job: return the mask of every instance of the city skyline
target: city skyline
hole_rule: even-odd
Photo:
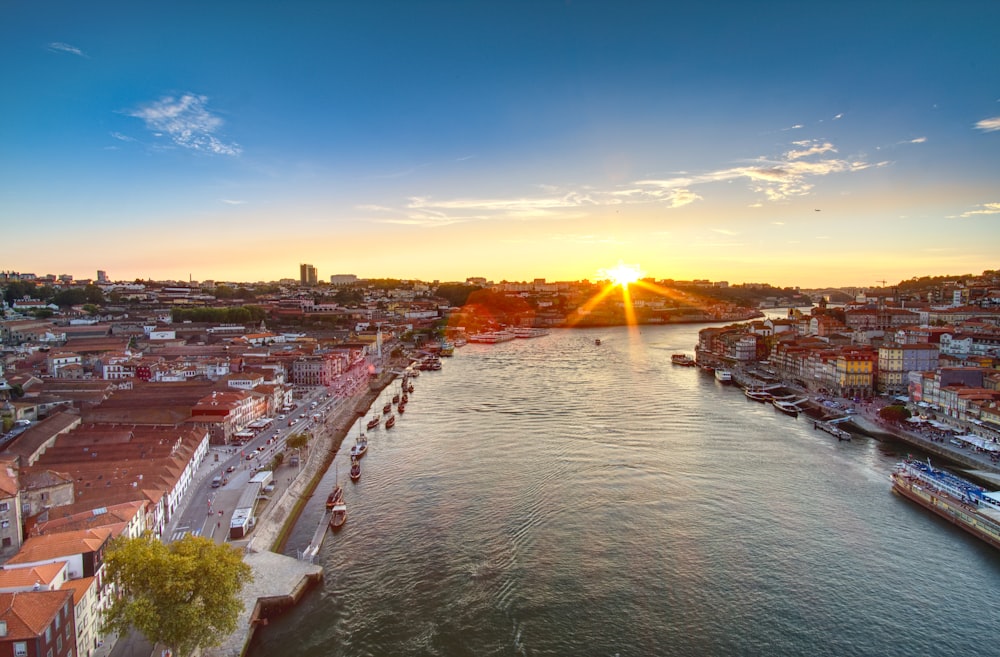
[[[271,281],[295,277],[296,263],[313,263],[323,281],[335,274],[423,280],[593,280],[623,262],[656,279],[704,279],[804,287],[861,286],[925,275],[976,273],[996,268],[995,245],[1000,243],[1000,91],[995,80],[1000,48],[992,33],[1000,8],[994,3],[849,2],[809,5],[787,3],[561,2],[516,3],[175,3],[169,13],[128,3],[10,2],[0,8],[3,53],[6,120],[0,128],[0,213],[6,245],[3,269],[93,276],[97,266],[114,279]]]

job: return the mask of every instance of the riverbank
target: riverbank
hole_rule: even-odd
[[[336,412],[315,425],[313,440],[303,464],[296,471],[295,476],[288,476],[292,466],[284,466],[275,473],[276,488],[271,499],[260,512],[250,539],[244,546],[244,560],[252,569],[253,581],[240,592],[243,609],[237,622],[237,629],[218,646],[204,651],[204,657],[232,657],[244,654],[257,626],[268,622],[268,617],[294,606],[306,591],[323,579],[323,568],[306,560],[295,559],[281,554],[288,536],[298,521],[304,508],[332,463],[350,429],[396,377],[391,366],[356,394],[345,399]]]

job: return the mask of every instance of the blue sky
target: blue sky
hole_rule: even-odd
[[[322,279],[332,274],[450,280],[479,276],[500,280],[596,278],[603,269],[626,262],[657,278],[694,278],[793,285],[868,285],[928,274],[977,273],[1000,262],[1000,41],[995,35],[1000,3],[992,2],[440,2],[35,2],[0,1],[3,113],[0,129],[0,213],[6,245],[2,269],[92,277],[103,268],[114,278],[261,280],[296,277],[300,261],[316,265]]]

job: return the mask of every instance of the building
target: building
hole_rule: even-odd
[[[898,395],[907,393],[909,372],[932,371],[938,369],[939,353],[937,345],[924,343],[920,344],[904,344],[886,343],[878,348],[878,369],[877,373],[878,389],[882,394]]]
[[[0,655],[10,655],[14,657],[73,657],[76,653],[76,640],[75,619],[72,590],[29,591],[0,594]]]
[[[318,282],[318,275],[317,270],[312,264],[300,264],[300,284],[304,286],[315,286]]]

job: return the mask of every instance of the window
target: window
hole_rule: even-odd
[[[27,650],[27,646],[26,642],[14,642],[14,657],[27,657],[28,653]]]
[[[9,520],[4,520],[0,521],[0,528],[8,528],[10,524]]]
[[[0,512],[5,512],[9,510],[9,503],[7,502],[0,502]]]
[[[4,537],[2,540],[2,547],[10,547],[12,543],[11,542],[11,538],[9,537]]]

